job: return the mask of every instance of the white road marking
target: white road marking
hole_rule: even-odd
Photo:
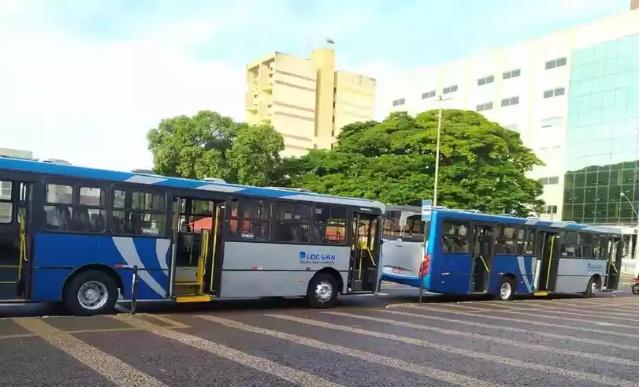
[[[393,358],[347,347],[328,343],[313,339],[279,331],[257,327],[232,320],[216,317],[209,315],[202,315],[197,317],[225,326],[245,331],[269,336],[310,347],[317,350],[325,350],[373,363],[428,377],[443,382],[463,386],[475,387],[476,386],[499,386],[499,385],[463,375],[408,362]]]
[[[552,366],[513,359],[507,357],[494,355],[472,350],[457,348],[413,338],[358,328],[335,324],[288,315],[276,314],[267,314],[267,316],[308,325],[355,334],[391,340],[404,343],[441,351],[471,358],[484,360],[504,365],[541,372],[556,374],[565,377],[569,377],[586,380],[592,382],[618,386],[632,386],[636,383],[629,381],[596,374],[560,368]]]
[[[486,319],[500,320],[542,326],[566,329],[592,333],[638,338],[638,334],[629,334],[590,328],[578,327],[539,321],[534,321],[530,319],[522,319],[491,315],[465,312],[452,310],[445,310],[441,308],[435,308],[427,306],[410,303],[411,304],[391,304],[385,307],[388,308],[406,308],[418,310],[430,311],[471,316]]]
[[[387,309],[383,310],[372,309],[371,311],[418,318],[459,324],[483,328],[523,333],[529,335],[533,335],[563,340],[568,340],[588,344],[603,346],[609,346],[630,351],[638,352],[638,347],[615,343],[607,341],[557,334],[546,332],[534,331],[530,329],[525,329],[499,325],[490,325],[476,322],[457,319],[451,319],[438,316],[415,313],[405,312]],[[457,314],[473,316],[478,316],[475,314],[468,314],[464,312],[458,312]]]
[[[502,311],[506,310],[523,311],[536,311],[539,316],[543,310],[544,311],[552,313],[551,317],[557,317],[556,314],[575,316],[580,316],[585,319],[590,318],[597,319],[603,319],[632,322],[637,323],[639,319],[633,319],[614,316],[610,316],[603,314],[586,313],[556,308],[554,309],[547,307],[522,307],[498,304],[492,304],[490,305],[483,305],[489,311]]]
[[[285,366],[267,359],[252,355],[246,353],[202,338],[197,336],[175,331],[146,321],[134,316],[126,315],[112,316],[131,325],[159,336],[176,341],[189,346],[202,350],[243,365],[302,386],[339,386],[339,385],[314,375]]]
[[[13,319],[15,323],[35,334],[58,349],[63,351],[69,355],[98,373],[110,381],[117,385],[124,386],[165,386],[165,384],[153,377],[134,368],[115,357],[104,352],[86,343],[66,332],[56,328],[48,324],[41,319],[33,318],[21,318],[19,319]]]
[[[464,332],[450,329],[439,328],[407,322],[395,320],[355,314],[329,311],[324,313],[327,314],[371,321],[420,330],[430,331],[442,334],[465,337],[473,339],[479,339],[504,345],[531,350],[543,351],[601,361],[627,365],[638,367],[638,362],[626,359],[590,353],[568,350],[536,344],[511,340],[498,337],[491,336],[468,332]]]

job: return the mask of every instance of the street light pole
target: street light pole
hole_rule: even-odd
[[[628,202],[632,210],[637,217],[638,219],[638,213],[634,207],[633,203],[631,201],[624,192],[620,192],[620,197],[625,198]]]
[[[442,108],[440,104],[439,105],[437,131],[436,157],[435,164],[434,188],[433,199],[433,206],[437,206],[438,190],[439,165],[440,153],[440,138],[442,122]],[[439,101],[442,101],[442,97],[439,95]]]

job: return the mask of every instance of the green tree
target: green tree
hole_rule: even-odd
[[[316,150],[298,159],[286,159],[281,170],[285,177],[281,183],[331,194],[372,198],[391,204],[416,204],[433,196],[437,111],[428,111],[413,117],[405,113],[393,113],[381,122],[371,121],[352,124],[344,127],[333,150],[329,151]],[[526,177],[525,173],[541,163],[531,150],[523,145],[518,133],[506,129],[475,112],[456,110],[444,110],[441,137],[439,180],[439,204],[449,207],[475,209],[492,213],[509,212],[524,216],[543,203],[535,198],[543,192],[540,183]]]
[[[244,184],[263,185],[270,184],[281,163],[279,153],[284,147],[282,137],[269,125],[253,126],[236,122],[215,112],[202,111],[193,116],[180,116],[162,120],[158,127],[150,130],[147,135],[149,148],[153,155],[155,172],[165,175],[195,178],[216,177],[231,182]]]

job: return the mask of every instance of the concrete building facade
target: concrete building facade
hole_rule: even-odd
[[[343,126],[356,121],[373,119],[375,87],[375,80],[366,76],[335,70],[335,51],[330,48],[321,48],[311,52],[309,58],[301,58],[287,54],[276,52],[247,65],[247,82],[248,88],[245,101],[247,122],[251,124],[269,123],[283,136],[285,144],[284,156],[302,156],[312,148],[329,149]]]
[[[592,223],[617,224],[635,224],[638,220],[638,139],[638,48],[639,16],[637,8],[618,15],[550,34],[505,48],[490,50],[459,60],[418,69],[407,77],[393,95],[385,96],[389,111],[407,111],[412,114],[440,107],[474,110],[509,129],[519,132],[525,145],[531,148],[545,164],[532,171],[529,177],[540,180],[544,187],[542,198],[546,204],[540,217],[555,220],[573,220]],[[617,192],[619,211],[627,206],[621,215],[593,216],[594,211],[603,211],[603,206],[589,207],[597,201],[592,195],[587,202],[584,193],[582,205],[568,204],[573,193],[564,189],[569,171],[578,171],[591,165],[607,166],[624,162],[625,176],[636,174],[637,178],[616,187],[627,187],[631,205]],[[582,211],[578,217],[579,209],[588,206],[588,216]]]

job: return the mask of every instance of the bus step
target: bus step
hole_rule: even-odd
[[[535,291],[534,294],[534,296],[548,296],[549,294],[549,292],[547,291]]]
[[[212,297],[207,295],[193,295],[189,296],[179,296],[175,297],[175,301],[178,303],[202,302],[208,302],[212,300]]]

